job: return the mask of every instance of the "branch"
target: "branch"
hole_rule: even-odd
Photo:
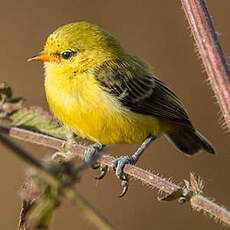
[[[42,162],[34,157],[29,153],[16,144],[12,141],[0,133],[0,142],[8,148],[14,153],[25,161],[38,169],[43,175],[42,179],[43,179],[49,184],[53,186],[58,188],[64,196],[74,202],[81,210],[90,221],[96,226],[100,229],[107,230],[112,230],[113,228],[106,218],[103,216],[83,197],[74,189],[72,183],[65,178],[60,178],[60,173],[64,173],[62,169],[59,165],[52,163],[47,164]],[[19,228],[21,230],[27,229],[25,225],[26,225],[26,216],[32,205],[24,200],[23,201],[23,206],[22,211],[20,215],[20,219]],[[83,165],[84,166],[74,169],[74,175],[70,175],[76,177],[79,172],[87,166]]]
[[[58,150],[62,148],[65,152],[69,151],[84,160],[84,152],[87,148],[90,142],[86,140],[79,138],[75,141],[79,143],[79,144],[70,145],[65,143],[66,141],[52,137],[30,131],[20,128],[13,127],[11,128],[4,126],[0,125],[0,132],[7,134],[12,137],[28,142],[37,144],[52,148]],[[130,165],[125,165],[124,172],[131,176],[135,177],[137,179],[141,180],[141,181],[153,186],[158,189],[167,193],[171,193],[179,189],[180,187],[162,178],[144,170],[134,166]],[[100,163],[112,167],[112,162],[115,158],[111,156],[106,155],[108,147],[105,147],[100,153],[101,155],[98,161]]]
[[[198,49],[210,81],[212,88],[214,92],[228,128],[230,131],[230,68],[220,43],[212,21],[206,5],[206,0],[181,0],[182,5],[189,24]]]
[[[230,225],[230,212],[226,209],[216,204],[212,201],[208,200],[205,196],[202,195],[202,187],[203,189],[202,181],[198,178],[191,174],[191,181],[189,182],[185,181],[187,186],[183,187],[179,186],[159,176],[135,166],[129,165],[125,165],[124,170],[126,174],[131,176],[159,190],[168,194],[170,194],[160,200],[170,201],[180,197],[180,202],[186,201],[190,201],[191,206],[196,210],[203,210],[204,212],[226,224]],[[21,128],[9,127],[0,125],[0,132],[8,135],[15,138],[32,143],[49,147],[55,149],[59,149],[62,147],[65,151],[69,151],[79,157],[83,159],[84,152],[89,144],[89,141],[80,139],[77,140],[78,144],[70,145],[66,144],[66,141],[45,135],[26,130]],[[105,154],[108,152],[108,148],[104,148],[100,153],[100,157],[98,161],[99,162],[110,167],[112,166],[112,162],[115,158]]]

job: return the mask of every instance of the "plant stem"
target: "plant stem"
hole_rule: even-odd
[[[61,186],[65,184],[65,181],[60,179],[58,175],[61,170],[58,166],[52,164],[52,167],[48,166],[44,163],[34,157],[28,152],[12,141],[0,133],[0,142],[8,148],[14,153],[25,161],[38,169],[43,173],[45,173],[44,178],[48,184],[58,184]],[[61,188],[63,193],[65,197],[70,199],[72,201],[84,212],[86,217],[96,226],[102,230],[110,230],[114,229],[107,219],[102,215],[83,197],[73,188],[70,185],[65,187]],[[21,217],[19,225],[19,229],[25,229],[25,220],[26,212],[29,210],[29,206],[28,209],[22,209],[25,213],[21,213],[20,217]]]
[[[226,125],[230,131],[230,69],[227,60],[220,43],[212,21],[209,13],[207,7],[205,0],[181,0],[182,6],[188,21],[199,52],[201,57],[210,81],[213,90],[216,96],[219,105],[225,120]]]
[[[22,129],[23,128],[8,127],[0,125],[0,131],[10,136],[27,142],[34,143],[56,149],[63,147],[65,151],[69,151],[79,157],[83,159],[85,150],[87,146],[80,144],[68,145],[65,141],[45,135]],[[124,170],[125,173],[157,189],[168,194],[171,194],[179,190],[183,190],[185,189],[173,183],[166,179],[147,171],[137,167],[129,165],[125,165]],[[230,211],[224,208],[209,200],[204,196],[200,194],[195,194],[191,197],[190,202],[191,206],[196,210],[202,210],[207,213],[224,223],[230,225]],[[112,162],[115,158],[111,156],[104,154],[108,152],[108,148],[104,148],[105,151],[99,152],[102,154],[98,160],[99,163],[112,167]],[[84,141],[81,142],[84,143]]]

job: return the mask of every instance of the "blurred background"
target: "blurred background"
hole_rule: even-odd
[[[155,74],[176,92],[185,104],[195,126],[212,141],[216,149],[217,154],[213,156],[203,153],[192,158],[185,156],[176,150],[166,139],[162,138],[153,143],[138,163],[140,167],[159,173],[167,178],[172,177],[176,183],[188,178],[190,170],[197,173],[205,180],[206,187],[205,192],[208,197],[214,198],[220,203],[230,208],[230,190],[229,173],[230,153],[229,134],[222,128],[220,112],[213,93],[206,82],[207,76],[194,48],[194,43],[179,1],[166,0],[162,1],[118,0],[114,1],[100,0],[95,1],[87,0],[76,0],[36,1],[22,0],[20,1],[2,1],[0,11],[0,25],[1,31],[0,42],[1,46],[0,59],[1,67],[0,82],[4,81],[11,85],[15,95],[22,96],[27,99],[26,105],[38,105],[48,109],[43,86],[44,79],[42,65],[38,63],[27,63],[26,59],[39,52],[42,48],[48,35],[59,26],[70,22],[85,21],[99,25],[114,35],[128,51],[144,58],[152,64]],[[78,190],[95,206],[119,229],[155,229],[159,230],[170,229],[180,230],[185,229],[225,229],[221,225],[201,214],[193,211],[188,204],[181,206],[176,202],[165,203],[157,201],[157,193],[138,182],[132,181],[127,195],[123,199],[116,198],[121,189],[120,183],[111,172],[100,182],[95,181],[94,177],[98,172],[89,169],[82,177],[81,183],[77,185]],[[1,183],[0,198],[1,207],[0,212],[1,229],[7,230],[16,229],[21,205],[18,194],[24,179],[25,164],[0,145],[1,160],[0,165],[0,179]],[[66,201],[56,212],[50,228],[56,230],[95,229],[86,219],[82,218],[80,210]],[[226,0],[220,1],[208,1],[208,6],[227,56],[230,53],[230,32],[229,27],[230,13],[230,2]],[[41,157],[51,154],[52,150],[21,142],[21,145],[30,150],[37,156]],[[132,154],[138,146],[113,146],[110,151],[122,154]]]

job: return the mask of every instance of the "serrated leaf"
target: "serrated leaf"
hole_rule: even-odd
[[[52,136],[64,139],[66,138],[66,132],[67,132],[65,127],[60,125],[58,121],[54,119],[51,115],[40,107],[33,106],[28,108],[24,108],[15,113],[10,117],[12,121],[14,126],[18,126],[34,131],[43,133]]]

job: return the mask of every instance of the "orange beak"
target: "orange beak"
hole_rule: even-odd
[[[27,60],[27,61],[31,62],[29,61],[35,61],[33,60],[37,61],[50,62],[60,62],[60,59],[58,55],[56,54],[54,54],[46,52],[41,52],[41,53],[32,57]]]

